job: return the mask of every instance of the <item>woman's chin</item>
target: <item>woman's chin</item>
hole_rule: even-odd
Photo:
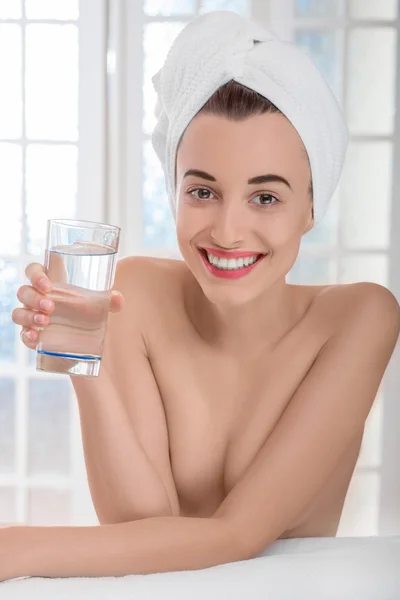
[[[204,277],[200,276],[196,274],[195,276],[205,296],[210,303],[225,309],[242,307],[251,302],[257,297],[257,290],[244,287],[234,289],[231,287],[217,284],[213,282],[205,281]]]

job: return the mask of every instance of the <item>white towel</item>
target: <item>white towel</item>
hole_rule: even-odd
[[[293,538],[278,540],[268,547],[259,557],[192,571],[177,571],[144,575],[129,575],[121,577],[77,578],[44,578],[38,577],[10,580],[0,584],[0,600],[7,600],[127,600],[207,600],[336,600],[400,600],[400,536],[328,538]]]
[[[245,19],[231,11],[215,11],[200,16],[190,21],[174,40],[162,68],[151,78],[158,97],[155,112],[157,120],[152,136],[153,146],[163,168],[169,201],[174,219],[176,215],[175,163],[177,146],[182,135],[192,119],[217,89],[232,79],[259,93],[275,104],[294,126],[301,138],[308,154],[313,182],[315,224],[323,218],[329,201],[337,186],[344,163],[349,137],[345,118],[336,98],[322,75],[307,54],[293,44],[282,40],[269,29],[254,21]]]

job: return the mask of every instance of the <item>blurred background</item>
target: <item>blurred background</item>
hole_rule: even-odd
[[[83,218],[121,226],[120,256],[137,254],[180,258],[166,195],[161,167],[150,144],[155,98],[150,78],[161,66],[171,42],[189,20],[202,13],[225,8],[259,20],[309,53],[334,91],[348,118],[351,141],[343,176],[324,221],[303,238],[299,258],[286,279],[292,283],[316,284],[373,281],[388,287],[400,301],[400,117],[395,108],[400,105],[399,48],[400,2],[393,0],[0,0],[0,463],[0,524],[22,523],[52,525],[98,523],[86,479],[78,413],[72,385],[67,377],[35,371],[35,353],[24,347],[19,337],[20,328],[11,321],[18,287],[28,282],[23,272],[30,261],[43,262],[46,226],[48,218]],[[400,535],[400,353],[397,347],[387,370],[366,426],[362,450],[348,492],[338,536]]]

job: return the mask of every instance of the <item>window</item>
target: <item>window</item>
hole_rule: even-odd
[[[304,238],[305,252],[293,270],[294,280],[316,283],[329,280],[334,282],[373,281],[394,290],[399,283],[399,273],[391,278],[389,274],[394,256],[392,233],[399,230],[400,222],[394,211],[395,194],[393,176],[394,153],[399,151],[399,130],[395,128],[396,57],[398,53],[398,3],[394,1],[318,1],[296,0],[293,4],[294,15],[292,36],[295,42],[311,55],[337,96],[346,114],[351,135],[351,139],[343,175],[327,219],[328,228],[318,228]],[[387,442],[398,430],[398,424],[388,419],[397,399],[389,368],[384,378],[366,425],[362,448],[347,496],[338,535],[376,535],[393,533],[397,516],[389,507],[394,500],[393,479],[398,477],[395,468],[395,454],[389,454]],[[319,271],[314,269],[315,260],[324,265]],[[395,361],[400,358],[394,354],[390,367],[394,369]]]
[[[7,0],[0,3],[0,202],[3,217],[0,224],[0,523],[69,524],[94,520],[94,513],[87,488],[77,409],[72,386],[68,378],[54,374],[41,374],[35,370],[35,352],[28,350],[19,339],[19,329],[11,320],[11,313],[18,304],[16,293],[19,286],[28,282],[24,274],[27,264],[34,261],[43,262],[47,219],[56,217],[102,219],[104,184],[98,174],[102,172],[104,81],[104,3],[87,0],[59,0],[55,2],[40,0]]]

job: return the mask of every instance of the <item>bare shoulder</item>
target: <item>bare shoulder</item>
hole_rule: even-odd
[[[338,284],[323,286],[319,296],[328,295],[331,299],[335,298],[335,301],[340,297],[350,302],[368,301],[373,300],[376,302],[384,302],[392,304],[394,310],[399,310],[400,308],[398,301],[392,292],[385,286],[372,282],[354,282],[356,283],[342,284]]]
[[[354,353],[349,362],[356,364],[357,355],[371,353],[371,368],[385,368],[396,346],[400,332],[400,306],[394,294],[387,288],[381,285],[370,282],[358,282],[356,283],[330,286],[320,294],[315,304],[315,314],[319,319],[319,324],[325,325],[328,332],[318,354],[341,352],[345,348],[354,347]]]
[[[398,301],[394,294],[385,286],[371,282],[360,282],[351,285],[356,286],[357,292],[361,301],[381,307],[399,317],[400,315],[400,306]]]
[[[355,331],[359,330],[368,333],[370,341],[376,340],[377,348],[380,341],[382,341],[382,347],[389,351],[389,358],[397,343],[400,331],[400,306],[394,294],[387,288],[381,285],[369,282],[363,282],[358,285],[358,298],[355,298],[353,305],[349,308],[348,317],[354,324]]]
[[[168,299],[163,295],[167,290],[172,291],[178,287],[177,284],[180,281],[181,261],[172,259],[147,256],[127,256],[118,260],[116,269],[115,282],[115,289],[119,290],[123,293],[132,293],[141,297],[145,297],[148,301],[151,297],[156,301],[163,297],[164,302]]]
[[[181,263],[182,261],[166,258],[161,258],[149,256],[138,256],[126,256],[119,259],[117,263],[116,272],[120,272],[126,284],[132,283],[136,283],[136,277],[139,277],[145,286],[153,284],[167,281],[168,275],[179,271],[179,267],[177,263]]]
[[[126,298],[126,310],[139,312],[143,317],[143,327],[146,323],[146,317],[149,325],[155,317],[159,321],[163,316],[171,314],[171,306],[176,309],[182,295],[182,261],[166,258],[160,258],[148,256],[127,256],[120,259],[117,264],[115,276],[114,289],[120,291]]]
[[[315,307],[315,313],[322,318],[330,320],[340,328],[357,314],[365,318],[367,317],[371,318],[374,313],[378,317],[382,312],[391,321],[395,327],[400,328],[400,306],[394,294],[386,287],[376,283],[370,282],[357,282],[348,284],[338,284],[326,286],[322,286],[316,295],[314,303]]]

